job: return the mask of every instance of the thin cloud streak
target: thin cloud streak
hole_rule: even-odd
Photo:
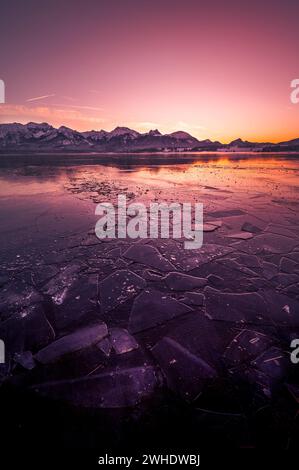
[[[39,122],[47,122],[55,127],[59,127],[65,125],[77,130],[90,130],[91,127],[99,128],[107,121],[100,117],[87,115],[79,109],[61,107],[14,105],[5,104],[0,106],[0,123],[11,122],[19,122],[24,124],[30,121]]]
[[[30,98],[25,101],[27,102],[32,102],[45,99],[56,96],[55,94],[49,94],[47,95],[46,95]]]
[[[58,104],[55,103],[48,106],[52,106],[65,108],[69,108],[86,110],[93,111],[103,111],[103,108],[90,106],[80,105],[63,104],[59,104]]]

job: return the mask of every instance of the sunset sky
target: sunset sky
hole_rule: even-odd
[[[200,139],[208,138],[227,142],[239,137],[250,140],[267,141],[279,141],[299,137],[299,104],[295,105],[290,102],[290,82],[299,76],[299,0],[248,1],[225,0],[71,0],[1,0],[0,21],[0,76],[6,83],[6,105],[0,105],[0,122],[47,122],[56,126],[65,125],[78,130],[102,129],[110,130],[117,126],[127,126],[143,132],[157,128],[162,132],[186,131]]]

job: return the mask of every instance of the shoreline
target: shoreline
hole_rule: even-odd
[[[61,151],[60,150],[56,152],[51,151],[35,152],[10,152],[0,153],[0,156],[39,156],[45,155],[47,156],[54,155],[91,156],[123,156],[134,155],[147,156],[151,155],[164,156],[176,156],[181,155],[181,156],[204,155],[222,155],[222,154],[231,156],[238,155],[273,155],[271,154],[280,155],[299,155],[299,151],[230,151],[194,151],[178,152],[174,151],[168,152],[159,151],[143,152],[136,152],[132,151],[122,152],[83,152],[69,151],[65,150]]]

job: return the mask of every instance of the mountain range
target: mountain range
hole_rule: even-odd
[[[156,129],[143,134],[126,127],[117,127],[110,132],[102,130],[96,131],[79,132],[64,126],[56,128],[46,123],[35,123],[31,122],[23,125],[18,123],[0,124],[0,152],[38,152],[43,153],[67,151],[72,152],[167,152],[214,151],[299,151],[299,138],[279,143],[261,143],[244,141],[240,139],[235,140],[228,144],[223,144],[217,141],[205,140],[198,140],[187,132],[179,131],[168,134],[162,134]]]

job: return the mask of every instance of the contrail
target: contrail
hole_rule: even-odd
[[[50,95],[46,95],[32,98],[26,100],[26,102],[30,102],[40,100],[51,97],[53,97],[56,95],[54,94],[48,94]]]

